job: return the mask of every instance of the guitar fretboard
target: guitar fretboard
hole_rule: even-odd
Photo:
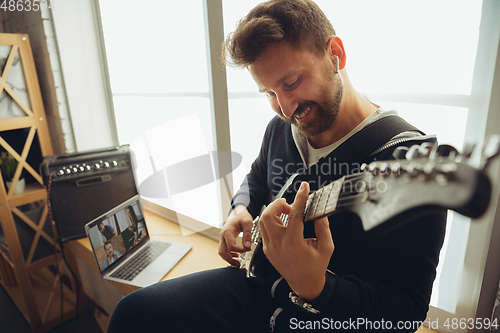
[[[310,194],[307,201],[303,220],[304,222],[321,218],[332,214],[336,210],[338,201],[345,178],[345,176],[333,182]],[[262,237],[260,230],[259,221],[260,215],[253,222],[251,233],[251,239],[253,244],[258,244]],[[286,227],[288,220],[288,216],[282,214],[281,219]]]
[[[336,209],[339,197],[344,181],[345,177],[342,177],[326,186],[325,186],[309,195],[306,205],[306,208],[304,214],[304,222],[307,221],[318,219],[325,216],[331,215]]]

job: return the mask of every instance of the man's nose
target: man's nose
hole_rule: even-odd
[[[278,103],[280,107],[282,115],[289,118],[292,117],[298,106],[298,104],[292,96],[287,96],[287,95],[283,93],[277,96]]]

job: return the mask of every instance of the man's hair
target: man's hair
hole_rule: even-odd
[[[287,42],[298,48],[309,48],[318,55],[324,54],[329,38],[335,34],[334,28],[317,4],[310,0],[270,0],[256,6],[243,18],[238,22],[236,30],[227,37],[223,45],[223,56],[226,63],[233,66],[247,67],[257,60],[268,46],[276,42]]]
[[[105,249],[107,245],[110,244],[112,247],[112,243],[109,241],[107,241],[104,243],[104,247]]]

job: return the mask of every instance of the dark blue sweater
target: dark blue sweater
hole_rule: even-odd
[[[286,310],[277,318],[283,327],[290,325],[290,318],[301,320],[320,320],[339,321],[343,323],[360,321],[371,322],[372,324],[351,327],[371,329],[385,322],[385,328],[397,328],[399,322],[404,322],[425,320],[439,256],[445,233],[446,211],[442,211],[407,223],[389,232],[377,231],[364,232],[359,219],[354,215],[347,212],[341,212],[329,217],[330,227],[335,245],[335,249],[330,261],[329,268],[337,276],[328,278],[327,289],[321,295],[321,314],[312,317],[292,305],[287,295],[290,289],[285,281],[279,283],[275,296],[280,306]],[[303,171],[306,176],[302,178],[308,181],[313,191],[344,175],[357,172],[361,163],[369,163],[374,160],[386,160],[393,159],[392,154],[397,145],[365,158],[360,161],[354,160],[349,156],[338,156],[337,149],[310,168],[306,170],[292,137],[291,126],[276,117],[268,124],[259,155],[252,165],[246,180],[233,199],[233,207],[240,204],[245,205],[253,217],[259,214],[261,208],[270,198],[270,193],[275,195],[292,174]],[[305,237],[314,237],[314,228],[312,224],[305,223]],[[270,287],[277,275],[270,266],[266,287]],[[399,144],[407,146],[423,143],[421,137]],[[415,327],[396,330],[406,332],[414,332]],[[288,202],[293,202],[293,195],[286,198]],[[428,138],[424,141],[436,141]]]

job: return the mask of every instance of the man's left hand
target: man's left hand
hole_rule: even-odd
[[[309,184],[303,181],[292,205],[287,204],[285,199],[278,199],[271,203],[264,211],[260,219],[260,227],[263,239],[263,248],[264,252],[273,265],[284,278],[295,293],[304,300],[311,301],[318,297],[324,287],[326,271],[332,254],[334,250],[334,245],[327,217],[315,221],[316,238],[304,239],[303,233],[304,229],[303,218],[309,191]],[[280,217],[281,213],[289,215],[287,227],[283,225]]]

